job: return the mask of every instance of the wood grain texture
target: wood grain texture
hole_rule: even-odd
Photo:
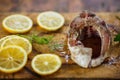
[[[71,0],[0,0],[0,12],[38,12],[52,10],[59,12],[78,12],[84,10],[90,10],[98,12],[104,11],[115,12],[120,11],[120,6],[119,8],[120,2],[120,0],[98,0],[100,1],[96,0],[73,0],[75,1]]]
[[[29,56],[29,57],[28,61],[26,65],[23,69],[18,72],[11,74],[5,74],[1,72],[0,73],[0,78],[3,79],[8,79],[15,78],[13,79],[24,78],[34,79],[49,78],[120,78],[120,63],[119,63],[115,65],[103,64],[95,68],[90,68],[86,69],[82,68],[76,64],[63,64],[61,68],[55,73],[51,75],[47,76],[42,76],[38,75],[35,73],[33,71],[31,67],[31,61],[34,56],[38,54],[40,54],[40,53],[34,50],[33,51]],[[97,15],[98,15],[107,22],[107,23],[117,25],[115,26],[120,26],[120,21],[115,18],[116,14],[118,16],[120,16],[120,13],[97,13]],[[39,13],[20,13],[18,14],[23,14],[30,17],[33,21],[34,23],[33,27],[31,31],[25,34],[31,34],[35,31],[38,32],[42,32],[40,31],[42,30],[38,29],[38,25],[36,23],[36,18],[38,14]],[[16,14],[14,13],[0,13],[0,38],[1,38],[7,35],[11,35],[11,34],[5,31],[2,27],[2,20],[7,16],[12,14]],[[65,26],[64,24],[63,28],[65,27],[69,27],[69,25],[71,21],[74,17],[78,15],[78,13],[62,13],[62,14],[65,18]],[[113,45],[111,49],[110,47],[111,52],[110,52],[112,57],[116,57],[116,56],[120,55],[120,50],[119,46],[115,45]]]

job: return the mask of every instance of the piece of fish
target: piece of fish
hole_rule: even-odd
[[[91,67],[95,67],[101,64],[107,56],[109,48],[111,41],[111,36],[109,31],[107,27],[108,27],[105,22],[93,13],[89,11],[84,11],[72,21],[70,25],[70,29],[68,35],[68,47],[71,53],[71,59],[76,63],[82,67],[86,68]]]

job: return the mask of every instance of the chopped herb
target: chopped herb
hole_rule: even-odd
[[[49,46],[51,50],[52,51],[56,50],[60,51],[63,50],[64,44],[56,43],[52,43],[54,44],[50,44]]]
[[[114,41],[119,41],[120,43],[120,32],[119,35],[118,33],[114,39]]]
[[[33,41],[39,44],[47,44],[51,41],[52,37],[53,36],[46,36],[48,37],[43,36],[45,37],[33,36]]]
[[[120,17],[119,16],[115,16],[116,18],[116,19],[120,20]]]
[[[31,43],[34,42],[40,44],[47,44],[52,40],[53,36],[42,36],[42,37],[35,35],[18,35],[20,36],[28,39]]]

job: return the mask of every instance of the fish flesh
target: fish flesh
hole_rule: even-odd
[[[97,16],[92,12],[88,11],[84,11],[82,12],[78,15],[78,16],[74,18],[70,25],[70,28],[68,34],[68,47],[70,51],[71,55],[71,59],[80,66],[86,68],[91,67],[95,67],[101,64],[105,59],[108,55],[108,53],[109,47],[111,43],[111,37],[110,33],[108,29],[108,25],[106,24],[104,20],[103,20]]]

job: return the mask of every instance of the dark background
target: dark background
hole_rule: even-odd
[[[0,12],[39,12],[43,11],[52,10],[60,12],[78,12],[84,10],[91,10],[97,12],[116,12],[120,11],[120,0],[0,0]]]

